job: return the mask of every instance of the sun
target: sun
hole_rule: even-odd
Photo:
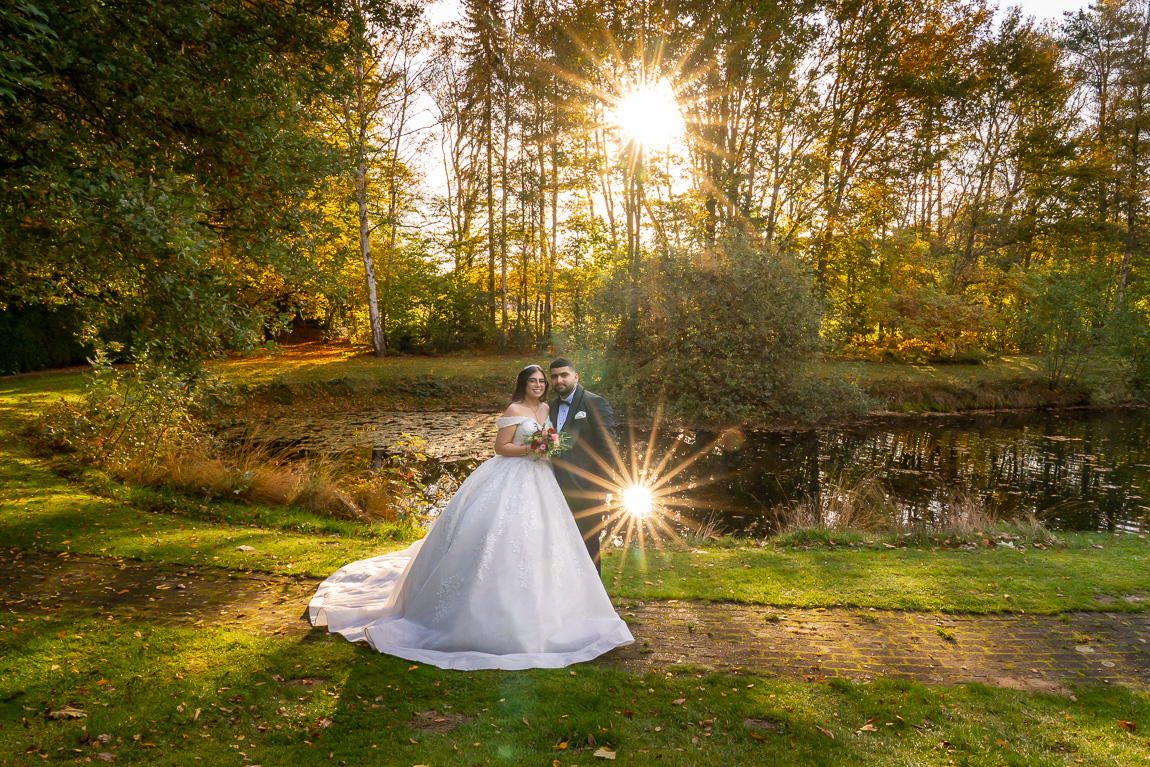
[[[625,143],[636,142],[646,149],[664,150],[683,135],[684,121],[670,83],[665,78],[655,82],[635,87],[618,100],[611,115],[611,122],[619,131]]]
[[[640,519],[645,519],[653,511],[654,498],[650,488],[643,484],[635,484],[622,490],[622,506],[625,512],[631,516]]]

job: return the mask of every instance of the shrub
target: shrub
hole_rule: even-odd
[[[633,320],[624,323],[611,351],[604,382],[634,408],[652,410],[661,403],[667,415],[689,421],[709,423],[743,422],[764,417],[818,417],[792,395],[798,383],[796,362],[817,348],[822,314],[809,271],[789,254],[753,244],[744,236],[732,235],[710,250],[673,250],[652,258],[639,284]]]
[[[146,359],[127,369],[114,369],[101,358],[85,385],[85,394],[80,402],[55,404],[26,433],[37,451],[69,455],[69,461],[97,468],[124,482],[142,486],[163,487],[209,498],[225,498],[269,505],[290,505],[338,518],[418,524],[419,510],[407,498],[422,486],[418,464],[426,459],[419,445],[409,439],[396,446],[400,451],[379,472],[325,456],[294,455],[289,448],[276,450],[254,439],[228,443],[214,436],[212,419],[217,408],[229,401],[228,390],[202,373],[180,373],[167,366],[149,365]]]

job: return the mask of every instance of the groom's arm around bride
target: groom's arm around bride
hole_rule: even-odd
[[[560,358],[550,364],[550,378],[552,386],[557,395],[550,403],[550,410],[557,430],[570,436],[573,446],[557,456],[553,463],[556,477],[586,543],[588,552],[596,566],[600,568],[599,538],[605,524],[604,503],[607,491],[594,477],[611,480],[614,461],[615,424],[613,410],[605,398],[588,391],[579,384],[579,377],[571,360]]]

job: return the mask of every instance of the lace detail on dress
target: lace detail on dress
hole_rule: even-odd
[[[443,619],[454,606],[460,590],[464,583],[462,575],[450,575],[444,579],[436,593],[436,606],[434,616],[435,621]]]

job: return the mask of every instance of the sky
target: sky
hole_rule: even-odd
[[[1063,12],[1077,10],[1089,4],[1090,0],[998,0],[1001,8],[1016,5],[1021,6],[1026,14],[1041,20],[1049,19],[1061,20]],[[435,23],[457,19],[459,15],[460,0],[433,0],[427,8],[428,17]]]
[[[1048,19],[1060,20],[1064,11],[1073,11],[1084,7],[1089,4],[1089,0],[1015,0],[1011,2],[1002,2],[1001,5],[1018,5],[1022,7],[1024,12],[1039,19]]]

